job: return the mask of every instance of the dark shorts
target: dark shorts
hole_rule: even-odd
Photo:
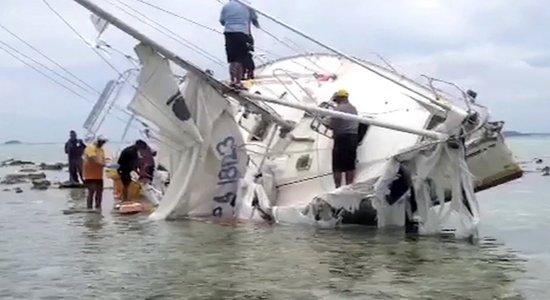
[[[132,181],[131,174],[130,176],[131,170],[119,169],[118,168],[118,173],[121,181],[124,186],[128,186]]]
[[[103,179],[86,179],[83,181],[85,186],[92,189],[94,188],[99,189],[103,189]]]
[[[228,63],[238,62],[242,63],[246,58],[248,54],[249,50],[248,42],[249,44],[249,37],[247,34],[240,32],[224,32],[225,40],[225,46]]]
[[[357,155],[358,137],[356,134],[342,134],[334,137],[334,144],[332,152],[332,166],[333,172],[344,172],[351,171],[355,170],[356,159]]]

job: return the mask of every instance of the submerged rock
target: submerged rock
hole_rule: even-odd
[[[38,179],[32,181],[32,185],[33,185],[32,189],[41,190],[46,190],[51,186],[51,182],[45,179]]]
[[[29,181],[45,179],[46,178],[46,174],[42,172],[38,173],[36,172],[34,173],[19,173],[9,174],[4,177],[0,182],[0,184],[9,185],[16,184],[25,183]]]
[[[27,174],[7,174],[0,182],[0,184],[9,185],[23,183],[27,182],[28,176],[27,178]]]
[[[14,187],[14,192],[17,193],[22,193],[23,191],[20,187],[16,187],[15,189]]]
[[[36,168],[32,167],[22,167],[19,171],[19,172],[26,173],[37,172],[38,170]]]
[[[35,163],[31,161],[17,160],[13,159],[10,159],[0,162],[0,167],[15,166],[31,165],[35,165]]]
[[[42,172],[38,173],[29,173],[27,176],[29,179],[34,181],[35,180],[44,179],[46,178],[46,174]]]
[[[65,166],[65,164],[63,163],[57,163],[51,164],[41,163],[39,166],[41,170],[59,171],[63,169]]]

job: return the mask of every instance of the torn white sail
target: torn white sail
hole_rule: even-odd
[[[97,31],[98,31],[98,35],[100,35],[105,31],[109,24],[105,19],[101,18],[94,14],[91,14],[90,18],[92,23]]]
[[[240,178],[244,176],[247,163],[247,157],[242,136],[238,126],[234,118],[228,102],[205,81],[196,76],[190,74],[185,89],[185,100],[190,108],[194,120],[197,125],[204,140],[201,144],[193,147],[181,157],[175,167],[171,177],[171,183],[160,207],[152,216],[155,220],[170,217],[202,217],[233,218],[238,201],[237,197]],[[186,182],[185,186],[179,183]]]
[[[130,106],[131,110],[157,127],[155,135],[159,144],[159,156],[168,162],[168,168],[171,175],[169,186],[158,209],[151,215],[151,219],[162,219],[170,217],[201,217],[234,218],[237,200],[237,193],[240,179],[244,176],[247,163],[247,157],[241,132],[233,116],[233,112],[229,102],[203,79],[191,73],[187,75],[187,79],[182,94],[178,88],[167,61],[148,46],[140,45],[135,48],[143,65],[139,80],[139,90]]]
[[[182,146],[177,150],[181,150],[202,141],[202,139],[198,129],[191,118],[190,112],[184,100],[179,88],[170,68],[168,61],[155,52],[151,47],[141,44],[134,48],[143,66],[140,74],[138,78],[138,89],[133,100],[129,105],[129,109],[139,116],[151,122],[156,126],[163,137],[178,146]]]

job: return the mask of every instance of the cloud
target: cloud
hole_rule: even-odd
[[[550,56],[546,53],[550,46],[550,34],[545,30],[550,24],[550,12],[542,1],[488,0],[483,1],[471,0],[454,1],[374,0],[370,1],[354,0],[282,0],[276,1],[256,0],[252,3],[261,9],[339,49],[354,55],[374,60],[373,52],[381,54],[399,70],[420,81],[420,73],[441,78],[478,91],[479,101],[489,106],[494,118],[504,119],[512,129],[535,131],[549,131],[545,116],[550,115],[548,79],[550,74]],[[49,122],[57,124],[54,129],[42,134],[41,139],[58,140],[57,136],[66,136],[63,123],[70,129],[82,123],[97,95],[86,93],[87,102],[54,84],[0,51],[0,103],[4,117],[9,116],[14,130],[0,132],[0,140],[17,137],[28,140],[38,139],[32,134]],[[16,33],[70,70],[99,91],[107,81],[118,74],[103,62],[78,38],[40,1],[1,0],[0,23]],[[217,74],[225,74],[223,38],[219,35],[158,11],[136,0],[123,0],[124,2],[177,33],[181,38],[168,37],[145,23],[150,22],[143,16],[133,17],[136,13],[116,0],[94,0],[99,4],[153,38],[201,67],[215,70]],[[259,30],[255,32],[258,46],[272,56],[293,54],[297,51],[316,50],[321,49],[262,17],[261,26],[287,42],[287,47]],[[215,0],[191,0],[187,1],[158,0],[150,2],[220,31],[218,16],[221,5]],[[89,13],[73,1],[48,0],[87,39],[93,40],[96,34],[89,20]],[[131,55],[136,41],[111,27],[103,38],[116,48]],[[52,65],[0,28],[0,40],[51,66]],[[121,71],[132,66],[122,55],[111,51],[108,59]],[[118,132],[123,122],[114,120],[107,131]],[[188,42],[205,50],[217,59],[206,58]],[[128,11],[123,13],[117,6]]]

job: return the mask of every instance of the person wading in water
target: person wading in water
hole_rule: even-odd
[[[142,140],[137,140],[134,145],[129,146],[122,150],[119,157],[118,162],[118,172],[121,181],[123,185],[122,198],[122,202],[126,202],[130,201],[129,196],[129,187],[132,181],[131,172],[134,171],[138,171],[140,162],[139,155],[139,151],[145,151],[148,149],[148,145]]]
[[[65,152],[68,156],[69,171],[70,177],[69,182],[72,184],[76,183],[80,183],[80,180],[83,180],[82,167],[83,169],[83,154],[86,146],[82,140],[77,138],[77,133],[73,130],[71,130],[69,139],[65,145]]]
[[[99,136],[94,143],[89,144],[85,149],[84,154],[83,174],[84,182],[88,190],[87,201],[87,208],[92,209],[95,200],[95,209],[101,209],[103,189],[103,177],[105,162],[105,155],[103,147],[107,140],[105,137]]]
[[[330,126],[333,131],[333,137],[334,141],[332,153],[332,163],[333,175],[336,188],[340,188],[342,181],[342,173],[346,174],[345,175],[346,186],[354,182],[356,158],[356,152],[358,145],[358,134],[359,122],[335,117],[331,117],[330,122]],[[337,91],[333,99],[337,104],[334,110],[350,114],[357,115],[357,109],[348,100],[349,95],[347,91],[343,89]]]
[[[250,62],[249,57],[251,48],[253,47],[253,39],[251,33],[251,24],[259,28],[258,18],[256,12],[235,0],[230,0],[223,6],[219,21],[224,27],[225,45],[227,60],[229,63],[230,77],[232,86],[239,89],[245,89],[241,82],[244,75],[244,63],[249,68]]]

